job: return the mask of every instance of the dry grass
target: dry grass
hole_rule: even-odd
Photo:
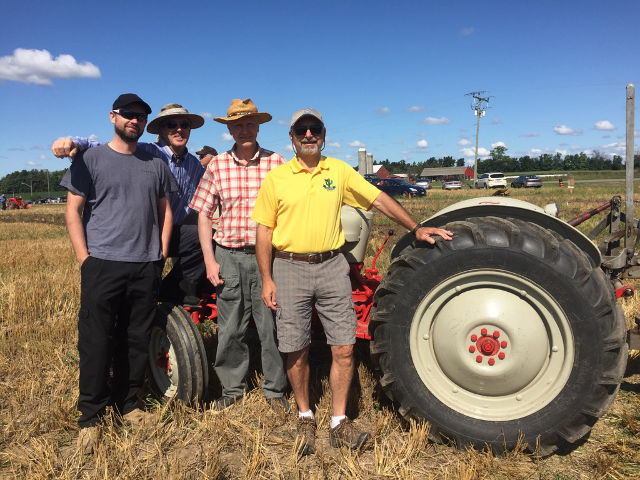
[[[292,419],[278,418],[271,413],[259,389],[251,391],[240,404],[220,414],[176,404],[151,406],[158,423],[134,432],[109,418],[102,428],[104,440],[94,456],[81,456],[74,452],[77,385],[76,316],[79,298],[79,274],[61,220],[62,206],[36,206],[29,211],[0,212],[0,408],[0,478],[31,479],[152,479],[231,478],[306,479],[549,479],[639,478],[640,466],[640,354],[632,355],[625,381],[612,409],[597,423],[587,443],[567,455],[540,459],[517,451],[500,458],[486,452],[460,451],[427,442],[428,424],[406,424],[377,396],[374,375],[363,365],[358,366],[359,387],[355,391],[353,408],[359,412],[358,422],[375,434],[372,448],[359,454],[332,448],[328,444],[328,419],[330,402],[326,376],[326,351],[314,352],[313,390],[319,422],[317,455],[299,459],[294,448],[294,424]],[[555,187],[544,188],[540,191],[513,193],[542,206],[555,193],[564,220],[608,200],[614,187],[580,188],[572,195]],[[433,191],[429,198],[405,202],[418,218],[424,218],[453,201],[478,194],[465,190],[458,192]],[[377,218],[370,253],[382,242],[382,233],[392,226]],[[627,300],[624,306],[628,319],[640,313],[639,299]],[[378,264],[383,270],[388,266],[388,248]]]

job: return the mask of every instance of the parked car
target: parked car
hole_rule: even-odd
[[[507,188],[507,183],[503,173],[499,172],[491,172],[489,173],[485,173],[480,176],[475,183],[476,188]]]
[[[414,185],[403,179],[391,178],[381,180],[375,185],[381,190],[390,195],[410,196],[426,196],[426,189],[420,186]]]
[[[459,180],[443,180],[442,185],[442,189],[447,190],[461,189],[462,187],[462,182]]]
[[[542,182],[540,178],[536,175],[521,175],[511,182],[511,187],[516,188],[523,188],[521,187],[530,188],[538,188],[542,187]]]
[[[366,174],[362,176],[366,179],[366,180],[375,185],[382,180],[375,174]]]
[[[419,177],[415,180],[414,184],[423,188],[428,189],[432,188],[432,183],[430,179],[426,177]]]

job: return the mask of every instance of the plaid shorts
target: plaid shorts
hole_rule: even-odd
[[[344,256],[341,254],[324,262],[316,264],[287,259],[275,258],[273,265],[273,274],[277,289],[276,296],[278,307],[276,314],[277,333],[279,350],[284,353],[302,350],[310,344],[312,311],[314,305],[326,335],[328,344],[337,346],[354,344],[357,324],[352,295],[349,273],[349,265]]]

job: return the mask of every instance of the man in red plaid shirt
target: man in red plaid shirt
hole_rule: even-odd
[[[260,112],[251,100],[233,99],[226,117],[215,117],[215,121],[225,124],[236,142],[232,149],[213,158],[209,163],[189,207],[199,212],[198,231],[208,278],[216,288],[218,312],[218,342],[215,364],[215,370],[223,388],[222,396],[213,403],[213,410],[223,410],[240,399],[247,389],[246,378],[249,366],[249,349],[244,339],[249,320],[253,317],[262,347],[261,357],[264,376],[263,389],[267,401],[274,410],[288,412],[290,408],[284,393],[287,384],[282,359],[276,345],[274,323],[272,313],[264,304],[261,297],[262,284],[255,257],[256,225],[251,216],[262,181],[271,169],[286,162],[281,155],[260,147],[257,142],[259,125],[271,120],[271,114]],[[219,225],[213,237],[216,244],[215,253],[211,242],[212,220],[218,206],[220,207]]]

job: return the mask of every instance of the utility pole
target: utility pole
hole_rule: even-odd
[[[30,184],[29,184],[22,182],[20,183],[23,185],[30,187],[30,200],[33,200],[33,180],[30,180]]]
[[[479,138],[479,132],[480,120],[486,113],[487,105],[491,96],[482,96],[488,92],[484,91],[475,91],[465,94],[469,96],[472,96],[473,100],[471,107],[476,117],[476,132],[474,160],[474,185],[476,185],[477,181],[478,146]]]

